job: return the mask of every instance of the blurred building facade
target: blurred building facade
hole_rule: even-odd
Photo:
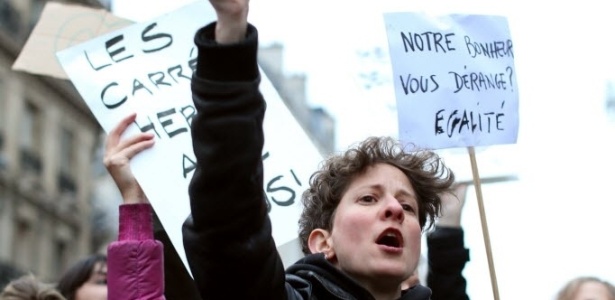
[[[310,107],[307,102],[306,89],[307,80],[305,74],[298,74],[288,75],[284,73],[283,64],[283,44],[275,43],[264,47],[260,47],[258,54],[259,65],[270,80],[295,118],[303,128],[324,157],[335,150],[335,121],[331,115],[325,110],[319,107]]]
[[[38,20],[46,1],[38,0],[0,0],[0,261],[26,272],[31,272],[47,280],[55,280],[65,268],[80,258],[93,252],[92,233],[92,205],[91,200],[93,191],[92,164],[101,130],[94,117],[70,82],[51,78],[12,71],[11,67],[32,29]],[[92,7],[105,7],[101,2],[91,0],[58,2],[83,4]]]

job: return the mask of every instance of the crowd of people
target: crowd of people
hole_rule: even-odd
[[[104,163],[122,195],[123,203],[119,206],[119,238],[108,246],[107,255],[93,255],[78,262],[65,272],[56,285],[43,283],[30,274],[11,281],[0,294],[0,300],[37,299],[97,300],[102,299],[399,299],[468,299],[463,269],[470,258],[460,221],[468,185],[456,182],[454,174],[435,152],[409,148],[388,137],[371,137],[342,153],[329,157],[311,178],[309,187],[302,196],[303,212],[299,221],[299,236],[305,257],[285,269],[274,242],[263,191],[263,166],[261,156],[264,142],[263,123],[266,104],[259,90],[260,77],[257,61],[258,30],[248,22],[249,0],[210,0],[218,19],[198,30],[194,39],[198,52],[196,71],[192,80],[192,94],[197,113],[192,122],[192,141],[197,164],[189,189],[191,214],[183,226],[184,245],[191,273],[191,278],[154,214],[146,196],[131,171],[129,162],[135,156],[154,145],[154,135],[143,132],[123,139],[122,134],[135,120],[135,114],[126,117],[107,135]],[[558,295],[558,300],[577,300],[588,299],[615,300],[615,288],[609,283],[593,277],[582,277],[569,282]],[[421,255],[421,238],[426,232],[428,270],[425,282],[419,280],[418,268]]]

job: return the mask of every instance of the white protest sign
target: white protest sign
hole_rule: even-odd
[[[384,14],[393,71],[393,78],[398,111],[399,137],[404,141],[420,146],[434,149],[516,143],[518,131],[518,93],[514,63],[513,45],[506,18],[498,16],[453,14],[436,16],[422,13],[398,12]]]
[[[57,53],[60,63],[103,128],[107,132],[114,128],[122,118],[133,112],[137,112],[137,119],[126,135],[140,131],[154,132],[156,141],[154,147],[140,154],[131,161],[133,172],[152,204],[171,240],[187,267],[182,238],[181,226],[190,213],[188,187],[195,165],[191,142],[190,124],[195,112],[191,96],[190,81],[195,66],[197,52],[193,41],[196,30],[215,19],[215,14],[209,3],[200,1],[150,21],[137,24],[112,32]],[[301,193],[307,187],[309,178],[321,160],[321,156],[284,104],[268,79],[262,74],[261,90],[268,104],[264,125],[266,140],[263,156],[264,164],[264,190],[267,196],[273,228],[273,235],[278,247],[298,237],[298,219],[302,209],[300,202]]]

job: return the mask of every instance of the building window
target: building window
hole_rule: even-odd
[[[33,267],[34,263],[33,262],[33,229],[30,223],[26,221],[22,220],[17,220],[14,231],[15,237],[14,242],[15,256],[15,260],[18,266],[25,269],[29,269]]]
[[[21,120],[20,133],[20,147],[27,150],[31,151],[36,152],[40,149],[41,131],[42,123],[40,109],[30,102],[26,102],[25,109],[23,116]]]
[[[29,14],[29,19],[28,33],[29,35],[32,30],[36,24],[39,20],[43,10],[45,3],[45,1],[41,0],[34,0],[31,2],[31,6]]]
[[[38,107],[29,102],[26,102],[24,113],[21,120],[20,129],[20,148],[22,169],[26,171],[33,171],[40,173],[42,166],[40,156],[42,134],[42,116]]]
[[[8,201],[7,197],[4,190],[2,186],[0,186],[0,223],[2,223],[3,213],[6,206],[6,204]],[[3,231],[1,230],[0,230],[1,233]]]
[[[76,190],[75,180],[76,166],[75,159],[76,155],[75,150],[75,140],[74,133],[70,130],[64,127],[61,132],[60,145],[60,173],[58,179],[58,184],[60,192],[74,194]]]
[[[68,247],[66,242],[62,240],[57,240],[55,241],[54,250],[54,257],[55,255],[54,263],[54,267],[53,265],[54,270],[64,270],[67,264],[67,251]]]
[[[59,211],[70,211],[75,208],[76,200],[76,191],[77,189],[75,181],[76,167],[75,159],[76,161],[75,141],[74,132],[65,127],[61,129],[59,156],[60,154],[59,161],[60,165],[57,180],[58,189],[61,195],[58,205]]]
[[[75,168],[75,156],[74,133],[70,130],[66,128],[61,129],[60,146],[60,168],[61,172],[67,175],[73,175]]]
[[[5,91],[6,89],[6,85],[4,79],[4,74],[0,72],[0,150],[3,149],[4,141],[4,131],[7,125],[5,124],[7,115],[6,110],[8,105],[6,104],[7,100],[7,96]]]
[[[5,29],[5,32],[9,34],[14,38],[20,37],[20,25],[21,19],[20,12],[16,9],[11,1],[2,0],[0,3],[0,28]]]

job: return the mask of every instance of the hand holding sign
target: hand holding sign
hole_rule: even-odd
[[[235,0],[231,1],[217,0],[210,0],[210,2],[214,8],[217,16],[217,20],[215,36],[216,41],[221,44],[227,44],[237,42],[244,39],[246,32],[247,24],[248,6],[249,0]]]
[[[468,184],[460,182],[455,184],[453,191],[449,193],[445,193],[441,196],[442,204],[441,216],[435,221],[438,226],[444,227],[461,228],[461,217],[463,208],[466,200],[467,190]]]
[[[147,198],[141,187],[137,181],[130,168],[130,160],[136,155],[154,145],[154,135],[150,133],[139,133],[134,136],[121,140],[122,135],[129,125],[134,122],[136,118],[136,114],[131,114],[122,120],[108,135],[105,144],[105,152],[103,162],[109,173],[116,184],[122,196],[123,204],[136,203],[143,203],[148,202]]]

